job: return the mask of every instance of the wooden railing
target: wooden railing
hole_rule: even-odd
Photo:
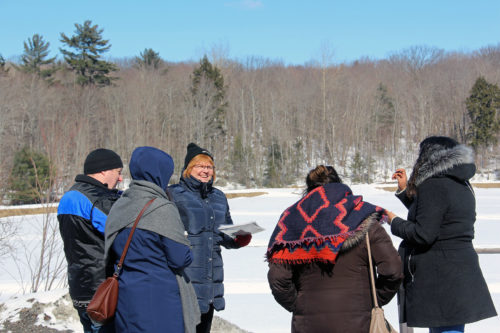
[[[499,254],[500,252],[500,248],[484,248],[476,247],[475,249],[478,254]]]

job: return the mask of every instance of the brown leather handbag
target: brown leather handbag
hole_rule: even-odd
[[[116,269],[112,276],[108,278],[100,284],[88,306],[86,311],[89,317],[94,321],[98,323],[104,324],[114,317],[116,309],[118,297],[118,277],[134,232],[140,219],[147,208],[156,198],[154,198],[147,202],[137,217],[131,230],[118,264],[117,264]]]
[[[369,239],[368,232],[366,236],[370,272],[370,276],[372,295],[374,306],[371,313],[371,318],[369,330],[369,333],[398,333],[385,318],[383,308],[379,307],[376,293],[375,284],[375,280],[372,261],[370,244]]]

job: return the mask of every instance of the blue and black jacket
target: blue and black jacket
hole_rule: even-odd
[[[75,308],[85,308],[91,299],[99,284],[105,279],[104,248],[104,232],[107,216],[112,206],[121,194],[117,189],[109,190],[106,185],[87,175],[78,175],[75,179],[75,184],[64,195],[59,204],[57,214],[61,236],[64,243],[64,249],[68,267],[68,277],[69,291]]]

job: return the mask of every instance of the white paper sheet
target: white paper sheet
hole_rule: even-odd
[[[248,234],[248,233],[252,234],[260,232],[264,230],[263,228],[258,225],[255,221],[254,221],[243,224],[233,225],[221,225],[218,229],[222,232],[234,238],[238,235]]]

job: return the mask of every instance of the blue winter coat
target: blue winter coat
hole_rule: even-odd
[[[211,182],[203,183],[191,177],[187,178],[181,177],[179,184],[170,186],[169,190],[178,209],[183,223],[188,233],[188,238],[192,246],[193,262],[185,270],[192,282],[196,292],[201,313],[207,313],[211,303],[217,311],[225,309],[223,278],[223,262],[221,254],[221,245],[227,248],[239,248],[232,238],[218,231],[219,226],[225,224],[233,224],[229,211],[227,199],[223,192],[213,187]]]
[[[184,268],[191,263],[192,259],[189,247],[159,235],[153,232],[137,228],[134,234],[127,253],[124,265],[119,278],[119,295],[115,320],[115,325],[117,332],[184,332],[183,314],[178,285],[173,270]],[[113,243],[112,250],[116,257],[121,255],[131,229],[127,228],[120,232]]]
[[[173,169],[173,161],[169,155],[153,147],[139,147],[134,150],[129,165],[132,181],[129,188],[115,204],[109,214],[105,231],[105,259],[117,264],[135,220],[139,213],[151,199],[155,199],[140,218],[130,243],[119,277],[119,293],[115,319],[116,331],[122,333],[148,333],[153,332],[194,333],[200,318],[196,295],[193,287],[185,277],[183,271],[192,261],[192,254],[178,210],[165,191]]]

